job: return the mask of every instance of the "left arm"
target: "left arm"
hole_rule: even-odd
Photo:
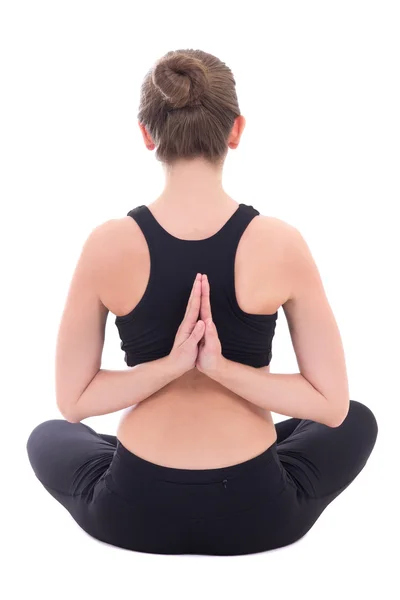
[[[134,369],[114,370],[101,369],[101,360],[105,336],[105,326],[109,310],[101,302],[98,291],[102,273],[100,267],[106,259],[104,253],[107,249],[106,239],[109,234],[113,235],[113,222],[109,221],[93,229],[85,243],[71,282],[58,333],[56,351],[56,397],[57,405],[64,418],[71,422],[78,422],[88,417],[111,413],[134,405],[150,396],[178,376],[176,368],[168,356],[138,365]]]

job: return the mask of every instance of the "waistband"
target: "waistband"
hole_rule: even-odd
[[[114,475],[117,475],[120,469],[125,472],[130,471],[136,477],[181,483],[211,483],[218,482],[228,479],[236,479],[252,475],[258,471],[262,471],[269,467],[278,467],[278,472],[282,469],[277,452],[277,443],[275,442],[260,454],[243,462],[228,466],[208,469],[186,469],[170,467],[153,463],[133,453],[123,446],[123,444],[117,439],[117,446],[111,469]]]

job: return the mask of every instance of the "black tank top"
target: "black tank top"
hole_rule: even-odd
[[[268,365],[272,357],[271,345],[279,312],[272,314],[252,314],[244,312],[237,303],[234,279],[234,265],[237,246],[244,231],[252,219],[261,213],[251,206],[241,203],[234,213],[216,234],[202,240],[183,240],[170,234],[160,225],[146,205],[141,205],[126,213],[135,220],[143,232],[148,245],[151,263],[149,280],[144,294],[134,309],[125,316],[116,316],[115,321],[121,341],[121,348],[125,353],[125,363],[130,366],[164,357],[171,351],[177,330],[184,316],[192,286],[197,272],[207,274],[210,285],[210,300],[213,319],[221,342],[223,356],[228,359],[255,367]]]

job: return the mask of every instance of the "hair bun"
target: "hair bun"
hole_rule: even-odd
[[[174,53],[159,60],[155,65],[152,72],[152,80],[155,87],[159,89],[166,102],[173,108],[181,108],[185,106],[195,106],[200,104],[200,99],[206,88],[208,83],[206,67],[201,61],[194,57],[180,53]]]

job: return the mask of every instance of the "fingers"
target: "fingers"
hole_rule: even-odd
[[[187,306],[185,314],[183,319],[182,324],[183,329],[190,333],[195,325],[198,318],[201,302],[201,274],[198,273],[193,284],[192,289]]]
[[[191,334],[190,338],[192,338],[196,344],[200,341],[203,336],[205,328],[205,325],[203,321],[199,320],[200,321],[197,321],[195,326]]]
[[[184,317],[187,315],[190,308],[196,286],[196,282],[199,281],[201,282],[201,274],[199,273],[198,272],[192,286],[190,295],[188,301]]]
[[[210,300],[210,287],[207,275],[203,273],[201,284],[201,301],[200,314],[200,318],[206,323],[208,319],[212,319],[212,316]]]

